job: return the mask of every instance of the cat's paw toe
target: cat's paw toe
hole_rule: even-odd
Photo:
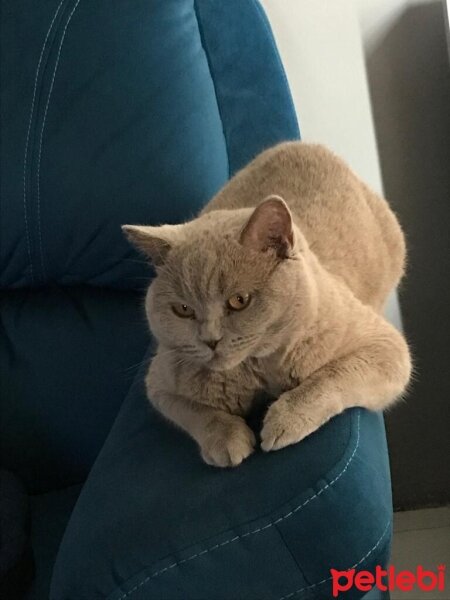
[[[227,426],[222,429],[211,434],[206,441],[201,447],[201,454],[204,461],[209,465],[223,468],[237,466],[251,454],[253,453],[256,442],[255,436],[252,431],[242,419],[231,426]]]
[[[278,406],[275,402],[270,408],[265,418],[261,434],[261,449],[267,452],[277,450],[296,443],[300,441],[316,429],[313,425],[299,415],[293,415],[286,406]]]

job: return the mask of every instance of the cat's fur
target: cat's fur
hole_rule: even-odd
[[[292,141],[265,151],[239,173],[211,200],[197,219],[181,225],[156,227],[124,226],[127,235],[156,264],[157,274],[147,293],[146,308],[150,326],[159,343],[157,353],[151,364],[146,381],[149,399],[162,414],[196,439],[206,463],[223,467],[237,465],[254,451],[255,436],[244,420],[261,390],[279,398],[267,410],[261,434],[261,446],[264,451],[275,450],[300,441],[347,407],[360,406],[375,410],[384,409],[403,393],[410,377],[411,365],[407,344],[401,334],[381,316],[389,292],[396,286],[404,273],[405,243],[401,228],[386,201],[371,191],[340,159],[323,147]],[[248,308],[234,312],[226,308],[226,299],[237,293],[253,295]],[[171,307],[182,302],[195,310],[195,319],[178,317]]]

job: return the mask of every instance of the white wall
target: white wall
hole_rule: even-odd
[[[325,144],[346,160],[358,174],[377,191],[381,191],[381,180],[360,35],[357,16],[350,0],[260,0],[270,22],[289,82],[299,121],[302,139]]]

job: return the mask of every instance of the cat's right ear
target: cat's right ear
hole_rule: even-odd
[[[168,253],[175,243],[179,235],[179,230],[181,225],[143,226],[135,225],[123,225],[122,230],[131,243],[148,257],[155,266],[159,266],[163,264]]]

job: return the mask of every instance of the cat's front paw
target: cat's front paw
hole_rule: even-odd
[[[271,405],[265,417],[261,434],[261,448],[266,452],[280,449],[289,445],[297,443],[315,431],[319,426],[314,418],[310,415],[301,411],[293,409],[286,400],[281,398]]]
[[[201,454],[203,459],[207,464],[218,467],[233,467],[238,465],[254,451],[256,440],[253,432],[247,425],[243,419],[239,417],[234,417],[227,421],[215,424],[212,430],[201,444]]]

